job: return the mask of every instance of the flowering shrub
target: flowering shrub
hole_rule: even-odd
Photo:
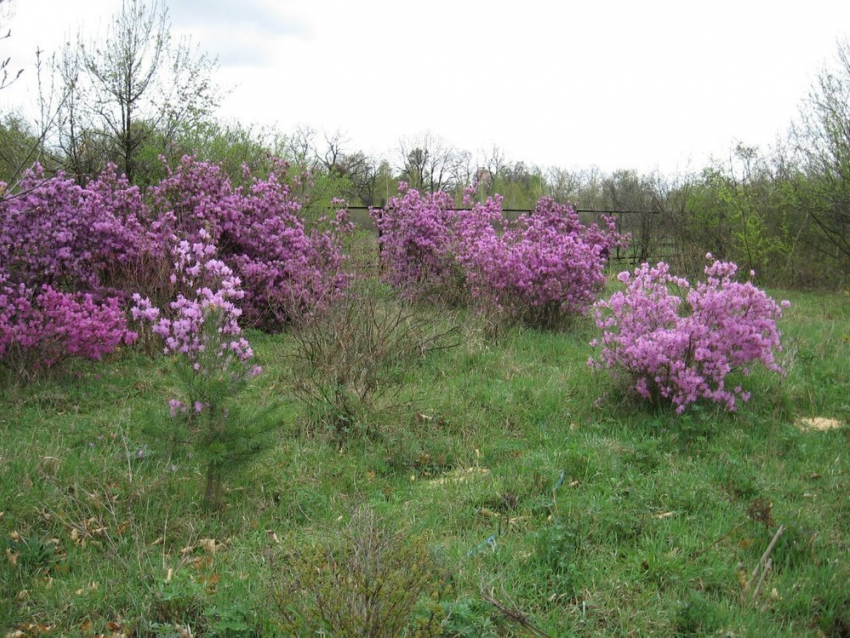
[[[138,192],[109,170],[85,190],[61,174],[45,180],[42,168],[37,165],[22,179],[19,193],[0,199],[0,360],[20,375],[54,367],[70,357],[98,360],[122,344],[132,343],[138,335],[128,329],[119,291],[105,284],[107,271],[135,259],[144,243],[144,231],[137,216],[141,203]]]
[[[209,347],[204,338],[204,324],[210,312],[217,315],[217,331],[221,337],[217,356],[224,359],[232,357],[244,362],[253,355],[247,341],[240,336],[241,332],[238,322],[241,310],[235,303],[244,296],[240,281],[224,263],[216,258],[216,249],[214,245],[203,241],[211,239],[205,229],[200,229],[198,235],[201,241],[192,243],[174,238],[172,250],[174,272],[171,276],[171,283],[177,287],[178,292],[175,300],[170,303],[168,311],[164,312],[138,293],[133,294],[134,305],[131,309],[133,320],[152,323],[152,331],[164,340],[164,354],[182,354],[192,360],[196,370],[208,374],[213,372],[200,370],[199,355]]]
[[[605,231],[596,225],[584,226],[572,206],[557,203],[547,196],[539,200],[533,212],[509,223],[502,217],[501,200],[498,196],[459,215],[457,226],[460,246],[457,259],[463,264],[474,297],[529,324],[552,328],[563,319],[586,312],[605,282],[604,269],[608,254],[616,245],[623,245],[625,239],[616,233],[613,220],[606,220],[608,227]],[[498,226],[505,229],[500,235],[497,230]]]
[[[483,203],[472,203],[473,189],[467,190],[464,209],[455,210],[451,196],[441,192],[425,196],[401,184],[402,197],[393,198],[386,210],[372,212],[381,234],[380,239],[387,280],[409,297],[421,297],[458,286],[482,308],[495,310],[534,325],[551,327],[565,317],[585,312],[604,283],[604,267],[610,250],[626,240],[614,231],[614,220],[607,220],[607,229],[583,225],[572,207],[544,198],[539,201],[534,212],[511,223],[503,215],[500,196],[496,195]]]
[[[112,168],[85,189],[61,173],[50,179],[45,179],[41,168],[37,166],[22,179],[19,195],[0,199],[0,263],[11,281],[33,287],[44,285],[88,292],[102,292],[102,274],[106,269],[133,259],[144,246],[144,232],[138,216],[143,209],[137,189],[130,187],[126,180],[118,180]]]
[[[354,230],[343,201],[334,200],[340,207],[332,218],[322,217],[310,231],[299,215],[302,207],[281,175],[273,173],[264,180],[255,180],[240,202],[241,221],[232,229],[232,244],[226,248],[225,258],[242,279],[245,290],[243,305],[246,324],[270,331],[277,330],[337,299],[350,282],[343,270],[342,238]]]
[[[782,372],[773,355],[782,348],[775,320],[781,316],[781,308],[791,305],[786,301],[778,304],[750,282],[741,283],[733,281],[738,269],[734,263],[714,261],[705,269],[706,279],[693,288],[686,279],[672,275],[667,264],[662,262],[653,267],[645,263],[632,273],[622,272],[618,277],[627,289],[595,304],[596,323],[603,331],[601,343],[594,340],[591,345],[602,348],[598,361],[590,358],[589,365],[624,371],[633,378],[632,390],[646,399],[670,401],[680,414],[687,406],[701,398],[724,404],[727,410],[735,411],[738,399],[745,401],[751,396],[739,386],[730,389],[725,386],[725,378],[736,369],[748,376],[750,363],[760,362],[771,371]]]
[[[401,181],[398,196],[391,198],[386,208],[372,211],[372,217],[379,231],[379,240],[386,281],[399,290],[406,298],[444,297],[446,286],[453,288],[460,276],[456,256],[455,231],[454,224],[456,213],[452,196],[442,191],[424,195]]]
[[[265,179],[254,178],[246,171],[245,177],[252,181],[247,189],[232,187],[226,174],[219,167],[184,156],[178,168],[151,190],[156,220],[153,229],[164,240],[176,233],[192,242],[200,241],[200,231],[207,233],[207,240],[216,246],[219,257],[242,281],[244,296],[241,302],[246,324],[272,332],[336,297],[349,281],[342,272],[343,260],[340,238],[353,230],[344,203],[332,219],[321,219],[325,226],[308,231],[301,217],[302,201],[286,181],[288,164],[279,161]]]
[[[149,331],[164,338],[166,352],[198,353],[204,316],[214,308],[221,316],[221,334],[234,337],[225,346],[246,359],[251,350],[239,335],[238,320],[273,331],[336,297],[349,283],[342,269],[341,237],[352,230],[344,203],[334,217],[320,220],[309,230],[299,215],[304,194],[296,194],[286,182],[287,164],[278,162],[266,179],[251,178],[247,188],[233,188],[226,174],[217,166],[186,158],[145,196],[111,167],[83,188],[61,173],[47,180],[38,165],[24,177],[17,193],[0,197],[0,267],[2,291],[2,355],[6,362],[23,357],[35,367],[50,367],[66,356],[100,357],[121,342],[133,341],[122,314],[122,306],[132,298],[134,319],[145,319]]]
[[[122,344],[131,344],[138,335],[128,329],[125,314],[114,297],[97,304],[91,294],[58,292],[46,284],[37,291],[22,284],[9,285],[6,275],[0,275],[0,362],[20,375],[54,367],[70,357],[99,360]]]

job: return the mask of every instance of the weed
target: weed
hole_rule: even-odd
[[[393,638],[399,636],[440,636],[445,611],[440,602],[451,590],[447,577],[443,574],[421,541],[407,540],[403,532],[391,532],[370,510],[362,509],[355,513],[340,546],[325,545],[292,561],[276,591],[278,605],[284,626],[291,636],[307,636],[323,630],[337,636],[361,636],[371,638]]]
[[[458,345],[458,326],[445,327],[415,311],[410,305],[386,296],[382,287],[365,282],[355,287],[321,315],[303,324],[294,333],[295,347],[292,386],[294,394],[309,407],[317,420],[328,423],[339,436],[351,433],[362,424],[371,435],[376,433],[375,419],[368,419],[376,412],[404,404],[400,397],[408,372],[430,352]]]

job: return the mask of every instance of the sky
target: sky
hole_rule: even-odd
[[[768,149],[788,128],[820,70],[834,61],[839,39],[850,37],[850,1],[846,0],[340,0],[167,0],[174,36],[187,36],[220,63],[214,79],[229,91],[217,116],[224,120],[273,127],[287,134],[299,126],[343,135],[349,148],[392,159],[402,137],[409,139],[428,133],[478,157],[496,145],[508,159],[542,167],[624,169],[671,174],[702,169],[712,157],[723,161],[737,142]],[[0,30],[12,36],[0,42],[0,59],[11,56],[10,69],[25,69],[20,81],[0,94],[0,110],[33,107],[36,93],[35,50],[56,51],[68,38],[102,36],[122,0],[5,0],[13,11],[0,14]]]

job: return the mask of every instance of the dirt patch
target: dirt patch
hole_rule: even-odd
[[[812,418],[804,418],[798,419],[796,423],[797,427],[804,431],[816,430],[817,431],[826,431],[840,428],[843,426],[842,422],[836,419],[821,417],[816,417]]]

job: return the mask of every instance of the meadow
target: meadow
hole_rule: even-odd
[[[241,402],[276,406],[278,423],[270,448],[252,464],[227,475],[223,507],[212,513],[202,507],[203,463],[150,428],[176,391],[172,362],[136,344],[95,363],[79,360],[23,383],[7,375],[0,393],[0,520],[5,546],[0,565],[0,628],[6,636],[243,636],[265,635],[600,636],[850,636],[850,428],[850,304],[845,294],[769,291],[774,298],[792,301],[779,323],[784,347],[778,358],[785,377],[756,368],[751,376],[738,379],[753,396],[733,414],[712,403],[696,402],[684,413],[636,399],[617,378],[587,367],[597,329],[588,317],[574,319],[566,330],[543,330],[514,325],[496,331],[473,309],[400,304],[389,289],[375,283],[375,307],[334,327],[356,332],[363,317],[415,326],[420,352],[382,362],[373,387],[343,420],[303,384],[305,344],[327,343],[327,324],[279,334],[245,331],[263,373],[252,380]],[[619,285],[610,272],[607,293]]]

